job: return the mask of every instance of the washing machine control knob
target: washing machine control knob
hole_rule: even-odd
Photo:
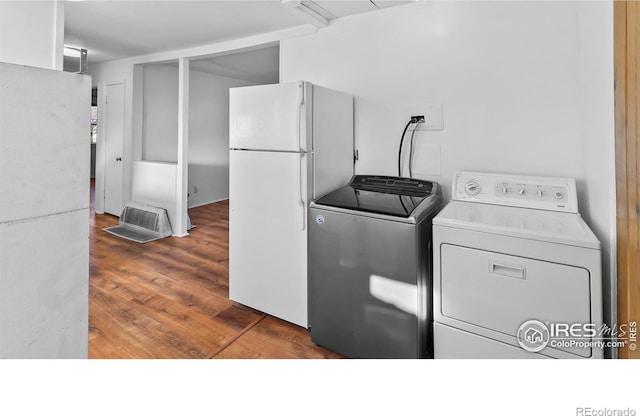
[[[523,189],[522,187],[518,189],[518,194],[523,196],[524,194],[525,196],[526,191],[524,187]]]
[[[554,193],[554,197],[557,199],[562,199],[564,196],[563,192],[559,191],[557,191]]]
[[[469,181],[465,184],[465,192],[469,195],[474,196],[479,194],[481,190],[480,184],[476,181],[473,180]]]
[[[536,196],[538,197],[542,197],[543,195],[543,191],[540,189],[539,188],[536,192]]]

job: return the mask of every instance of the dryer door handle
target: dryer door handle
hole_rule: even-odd
[[[510,265],[489,260],[489,272],[492,274],[526,280],[526,267],[517,265]]]

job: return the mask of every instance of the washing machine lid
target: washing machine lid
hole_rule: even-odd
[[[438,191],[437,183],[409,178],[372,175],[354,175],[348,185],[337,189],[314,201],[317,204],[332,207],[368,212],[405,218],[410,217],[419,204]]]
[[[549,211],[535,209],[457,201],[452,201],[433,219],[433,224],[437,225],[536,240],[595,249],[601,249],[599,241],[579,214]]]

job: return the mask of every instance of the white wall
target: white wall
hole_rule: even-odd
[[[0,1],[0,62],[4,62],[53,69],[62,70],[63,39],[64,29],[64,3],[60,1]]]
[[[189,134],[189,207],[197,206],[229,198],[229,88],[240,86],[255,85],[251,82],[192,70],[190,74],[190,101]],[[198,188],[197,194],[194,187]]]
[[[142,130],[142,160],[177,162],[178,142],[178,67],[167,64],[151,64],[143,65]]]
[[[189,169],[188,173],[189,207],[198,206],[228,198],[229,140],[229,88],[255,84],[251,82],[217,75],[190,69],[189,140]],[[142,160],[172,162],[177,162],[178,98],[178,67],[170,64],[144,64],[142,132]]]
[[[608,323],[617,316],[616,206],[615,173],[614,103],[613,8],[610,2],[582,2],[579,9],[580,109],[579,133],[581,140],[582,175],[580,175],[581,207],[580,211],[603,243],[603,267],[611,278],[604,280],[604,289],[610,296],[605,299],[605,313],[610,315]]]
[[[398,139],[407,120],[403,107],[428,103],[442,103],[444,110],[444,131],[419,131],[416,136],[415,176],[441,182],[448,199],[454,170],[474,170],[523,174],[574,177],[578,182],[580,210],[603,244],[606,283],[611,275],[612,243],[615,239],[613,164],[613,32],[612,3],[603,2],[419,2],[371,13],[342,18],[315,34],[283,41],[281,45],[281,81],[306,80],[353,94],[355,98],[355,139],[360,157],[356,170],[360,173],[396,174]],[[426,153],[441,150],[440,171]]]

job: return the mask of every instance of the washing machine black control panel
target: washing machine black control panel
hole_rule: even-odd
[[[511,175],[475,172],[457,172],[454,176],[452,191],[452,199],[457,200],[502,205],[566,212],[578,213],[575,179],[570,178],[540,177],[533,176]]]

